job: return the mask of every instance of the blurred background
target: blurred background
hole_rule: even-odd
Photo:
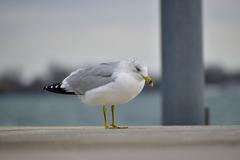
[[[101,107],[89,107],[80,102],[76,96],[54,94],[42,91],[43,86],[63,80],[66,76],[79,67],[95,63],[123,60],[136,59],[146,64],[149,68],[150,74],[154,79],[156,84],[154,88],[145,88],[141,94],[128,104],[122,105],[117,108],[117,119],[119,123],[129,125],[161,125],[161,44],[159,0],[123,0],[119,1],[105,0],[85,0],[73,1],[55,0],[49,1],[25,0],[21,1],[13,0],[0,0],[0,125],[4,126],[27,125],[103,125]],[[203,0],[203,45],[205,69],[205,87],[204,104],[210,108],[210,124],[240,124],[240,15],[240,0]]]

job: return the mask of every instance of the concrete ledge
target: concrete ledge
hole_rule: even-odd
[[[27,155],[35,159],[42,159],[40,155],[45,155],[45,159],[53,158],[60,159],[59,155],[67,155],[74,152],[74,158],[79,158],[80,154],[89,159],[93,159],[96,155],[89,153],[98,152],[104,155],[109,153],[109,149],[115,157],[119,151],[125,155],[117,155],[118,159],[122,159],[126,156],[136,151],[135,158],[140,159],[146,155],[150,154],[148,158],[153,158],[158,155],[160,156],[166,152],[170,152],[178,158],[177,153],[188,153],[191,159],[193,151],[197,150],[204,152],[201,158],[209,158],[205,157],[216,150],[220,154],[225,153],[217,159],[220,159],[227,155],[233,158],[240,159],[240,126],[133,126],[128,129],[104,129],[101,127],[0,127],[0,155],[4,155],[5,158],[18,159],[24,159],[28,158]],[[14,153],[21,153],[22,157],[14,156]],[[149,153],[157,154],[153,156]],[[100,159],[101,156],[97,158]]]

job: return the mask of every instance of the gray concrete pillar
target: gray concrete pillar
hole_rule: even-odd
[[[201,0],[161,0],[162,46],[162,57],[163,91],[163,125],[199,125],[204,123],[203,99],[204,75],[203,68],[202,45],[202,33]]]

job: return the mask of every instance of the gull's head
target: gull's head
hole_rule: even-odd
[[[147,84],[152,87],[153,87],[153,81],[151,77],[149,76],[148,75],[148,70],[147,66],[138,62],[134,60],[135,61],[129,61],[127,62],[128,70],[128,71],[132,73],[134,77],[135,77],[139,80],[145,80],[146,84]]]

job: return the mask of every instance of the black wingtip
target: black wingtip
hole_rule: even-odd
[[[47,86],[44,86],[42,89],[42,90],[46,90]]]
[[[43,87],[43,91],[44,90],[51,92],[62,94],[66,94],[75,95],[75,93],[73,92],[69,92],[67,91],[63,88],[61,88],[61,83],[57,83],[55,84]]]

